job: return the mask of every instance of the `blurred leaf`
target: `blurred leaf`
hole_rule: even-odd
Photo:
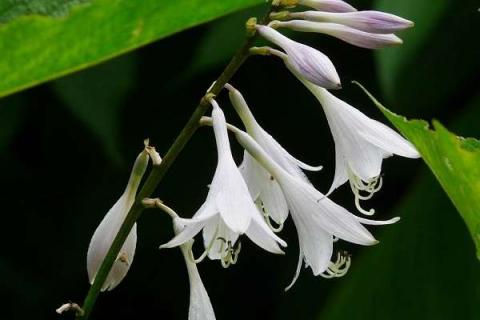
[[[231,0],[227,1],[209,0],[186,0],[168,1],[146,0],[141,1],[121,0],[95,0],[70,8],[70,13],[64,17],[55,17],[56,9],[52,9],[52,16],[25,15],[19,16],[0,27],[0,49],[2,56],[0,63],[0,72],[2,76],[0,83],[0,97],[8,94],[89,66],[177,32],[235,11],[257,4],[262,4],[263,0]],[[14,12],[16,7],[19,15],[29,13],[39,14],[39,11],[19,9],[25,2],[15,1],[9,10],[2,12]],[[36,3],[48,4],[53,2],[45,0]]]
[[[12,0],[5,0],[0,3],[0,23],[5,23],[16,18],[17,17],[23,15],[33,15],[31,14],[59,17],[67,15],[71,7],[81,3],[87,2],[88,0]]]
[[[26,103],[23,97],[16,95],[0,101],[0,153],[3,153],[8,146],[11,140],[17,132],[22,122],[26,107]]]
[[[327,301],[326,307],[317,319],[325,320],[387,319],[392,320],[419,319],[455,319],[474,320],[480,317],[478,306],[480,302],[480,272],[477,260],[468,252],[474,249],[453,207],[442,194],[441,190],[433,177],[425,172],[395,212],[403,218],[398,224],[389,227],[379,237],[381,242],[376,247],[364,250],[362,256],[353,258],[352,266],[348,275],[337,282],[337,288]]]
[[[449,131],[437,121],[433,121],[433,130],[429,128],[429,124],[423,120],[409,120],[390,111],[382,105],[369,93],[364,89],[372,100],[403,135],[415,145],[425,161],[452,201],[466,223],[477,248],[477,256],[480,260],[480,203],[477,198],[480,193],[480,141],[473,138],[465,138],[457,136]]]
[[[456,1],[452,0],[419,1],[415,0],[377,0],[376,9],[393,13],[407,18],[415,22],[415,27],[400,34],[404,41],[403,45],[397,48],[384,49],[376,52],[380,82],[391,103],[402,107],[402,110],[426,111],[445,106],[454,100],[456,96],[466,96],[463,92],[471,79],[478,76],[480,69],[480,61],[478,57],[480,50],[480,42],[472,39],[472,30],[477,30],[480,22],[477,0]],[[439,114],[437,109],[434,114]]]
[[[137,69],[136,60],[136,56],[130,54],[122,57],[58,80],[53,83],[53,88],[64,102],[65,106],[69,108],[73,114],[86,124],[101,141],[110,157],[117,162],[121,160],[119,146],[119,137],[120,113],[136,79]]]
[[[223,18],[211,24],[208,30],[203,37],[198,47],[197,51],[189,69],[191,75],[210,69],[228,61],[237,49],[232,43],[240,43],[245,35],[245,31],[242,27],[248,19],[253,16],[257,17],[261,15],[265,10],[264,6],[258,6],[251,9],[241,11]]]

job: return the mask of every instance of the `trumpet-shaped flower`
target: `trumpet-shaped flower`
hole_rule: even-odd
[[[244,132],[236,129],[235,133],[238,141],[277,181],[283,192],[298,233],[300,252],[299,262],[294,282],[298,276],[303,260],[310,267],[315,275],[323,275],[327,277],[343,276],[350,263],[349,257],[340,255],[336,261],[332,263],[334,237],[350,242],[362,245],[372,245],[378,243],[363,224],[377,225],[394,223],[399,220],[396,218],[386,221],[377,221],[365,219],[355,216],[342,207],[336,204],[317,190],[310,184],[290,174],[274,161],[267,153],[254,139]]]
[[[354,7],[347,3],[343,1],[339,0],[300,0],[297,2],[301,5],[313,8],[320,11],[337,12],[348,12],[357,11]]]
[[[148,164],[149,158],[148,152],[145,149],[137,158],[134,165],[126,188],[124,192],[118,200],[108,212],[95,231],[90,243],[87,255],[87,269],[90,283],[93,283],[97,273],[111,245],[134,202],[138,187],[145,172]],[[133,261],[136,245],[137,237],[136,224],[134,224],[113,265],[105,281],[102,286],[101,290],[112,290],[120,283],[127,273]]]
[[[203,229],[204,242],[206,250],[199,260],[207,255],[212,259],[220,259],[224,268],[235,263],[240,249],[240,244],[237,240],[241,234],[245,234],[255,243],[262,248],[270,252],[279,254],[283,253],[278,244],[286,247],[286,243],[275,235],[262,218],[260,213],[253,201],[246,184],[232,157],[227,131],[226,121],[223,113],[214,100],[211,100],[213,108],[212,115],[213,125],[218,154],[218,165],[205,202],[194,215],[191,219],[179,219],[179,223],[185,225],[184,229],[169,242],[160,247],[165,248],[175,247],[188,241]]]
[[[288,216],[288,209],[286,201],[280,188],[276,180],[254,159],[245,151],[243,163],[240,168],[243,175],[253,197],[257,201],[263,212],[267,223],[274,229],[270,222],[270,218],[281,227]],[[307,182],[308,180],[301,169],[315,171],[321,170],[322,167],[312,167],[302,162],[291,155],[268,133],[260,126],[254,117],[241,93],[232,86],[227,83],[226,87],[229,91],[230,100],[241,119],[249,135],[257,141],[266,151],[271,156],[273,160],[289,173]]]
[[[322,87],[330,89],[337,89],[341,88],[340,79],[334,66],[330,59],[326,55],[315,49],[292,40],[270,27],[261,25],[256,25],[257,30],[264,38],[282,48],[285,52],[285,53],[274,50],[270,51],[283,59],[285,63],[289,65],[308,80]]]
[[[273,28],[278,28],[282,27],[301,32],[312,32],[326,34],[335,37],[355,46],[371,49],[376,49],[403,44],[402,40],[394,34],[382,34],[365,32],[348,26],[336,23],[307,21],[301,20],[293,20],[289,21],[275,21],[270,24]]]
[[[299,78],[318,100],[322,106],[327,118],[335,142],[336,164],[334,180],[328,194],[348,180],[354,194],[357,207],[362,213],[371,215],[375,210],[365,211],[360,206],[359,201],[370,199],[376,191],[380,189],[382,181],[380,176],[382,160],[395,154],[403,157],[414,158],[421,157],[413,145],[393,130],[381,123],[368,117],[350,105],[336,97],[326,90]]]
[[[415,24],[410,21],[392,14],[378,11],[362,11],[339,13],[312,11],[307,11],[303,12],[295,12],[288,14],[289,18],[302,19],[319,22],[327,22],[345,25],[365,32],[372,33],[388,34],[403,30],[411,27]]]
[[[189,313],[188,320],[216,320],[215,315],[211,304],[210,299],[201,279],[196,263],[192,260],[190,252],[192,251],[193,240],[189,240],[189,241],[180,246],[186,265],[190,284],[190,296]],[[176,234],[182,231],[184,227],[175,222],[176,226]]]

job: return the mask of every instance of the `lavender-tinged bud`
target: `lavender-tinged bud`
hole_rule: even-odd
[[[324,54],[313,48],[294,41],[290,39],[268,26],[257,25],[257,31],[266,39],[282,48],[287,53],[285,54],[276,50],[271,50],[272,53],[282,58],[288,67],[309,81],[321,87],[328,89],[341,89],[341,84],[340,79],[336,70],[330,59]]]
[[[399,45],[403,43],[401,39],[393,34],[375,34],[366,32],[343,25],[335,23],[317,22],[298,20],[294,20],[285,22],[277,21],[270,24],[275,28],[284,27],[297,31],[304,32],[313,32],[325,34],[335,37],[353,45],[364,48],[373,49],[377,49],[392,46]]]
[[[415,24],[411,21],[410,21],[392,14],[376,11],[363,11],[339,13],[312,11],[308,11],[304,12],[296,12],[288,14],[290,18],[298,18],[311,21],[324,22],[331,22],[345,25],[360,30],[371,33],[385,34],[394,33],[411,27]]]
[[[299,5],[310,7],[320,11],[335,12],[351,12],[358,11],[354,7],[347,3],[343,1],[339,0],[299,0]]]

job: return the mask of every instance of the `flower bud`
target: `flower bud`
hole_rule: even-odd
[[[403,30],[411,27],[415,24],[410,21],[392,14],[376,11],[363,11],[339,13],[312,11],[308,11],[304,12],[297,12],[288,14],[292,18],[297,18],[319,22],[329,22],[341,24],[360,30],[370,33],[388,34]]]
[[[311,82],[321,87],[329,89],[337,89],[341,88],[341,83],[337,72],[331,60],[324,54],[313,48],[294,41],[290,39],[268,26],[257,25],[258,32],[266,39],[281,47],[287,54],[280,53],[276,55],[282,58],[289,68]]]
[[[134,202],[139,185],[148,165],[149,157],[148,153],[145,149],[137,158],[134,165],[126,188],[123,194],[108,212],[100,224],[95,231],[89,246],[87,256],[87,269],[90,283],[93,283],[98,271],[110,248],[118,232]],[[111,290],[119,284],[128,272],[134,257],[137,237],[136,228],[136,223],[132,228],[115,261],[105,281],[102,285],[101,291]]]
[[[353,45],[364,48],[373,49],[377,49],[402,44],[403,42],[401,39],[393,34],[378,34],[370,33],[359,30],[343,25],[335,23],[317,22],[298,20],[296,20],[282,22],[278,20],[271,24],[275,27],[285,27],[296,31],[305,32],[313,32],[325,34],[335,37]]]
[[[299,0],[299,4],[305,6],[313,8],[320,11],[335,12],[352,12],[357,10],[354,7],[347,3],[343,1],[339,0]]]

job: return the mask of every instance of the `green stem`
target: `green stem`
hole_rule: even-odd
[[[138,194],[134,203],[113,242],[107,254],[98,271],[93,283],[90,288],[82,306],[83,314],[77,314],[76,320],[87,320],[89,317],[99,295],[100,290],[124,243],[131,229],[140,216],[145,207],[142,204],[142,199],[150,197],[174,161],[199,127],[199,122],[202,116],[206,113],[210,106],[208,99],[202,98],[192,115],[158,166],[154,166],[142,188]],[[249,50],[255,42],[257,35],[255,34],[247,37],[244,43],[233,57],[229,63],[210,90],[208,94],[218,95],[225,85],[234,75],[249,55]],[[270,13],[270,9],[266,16]]]

